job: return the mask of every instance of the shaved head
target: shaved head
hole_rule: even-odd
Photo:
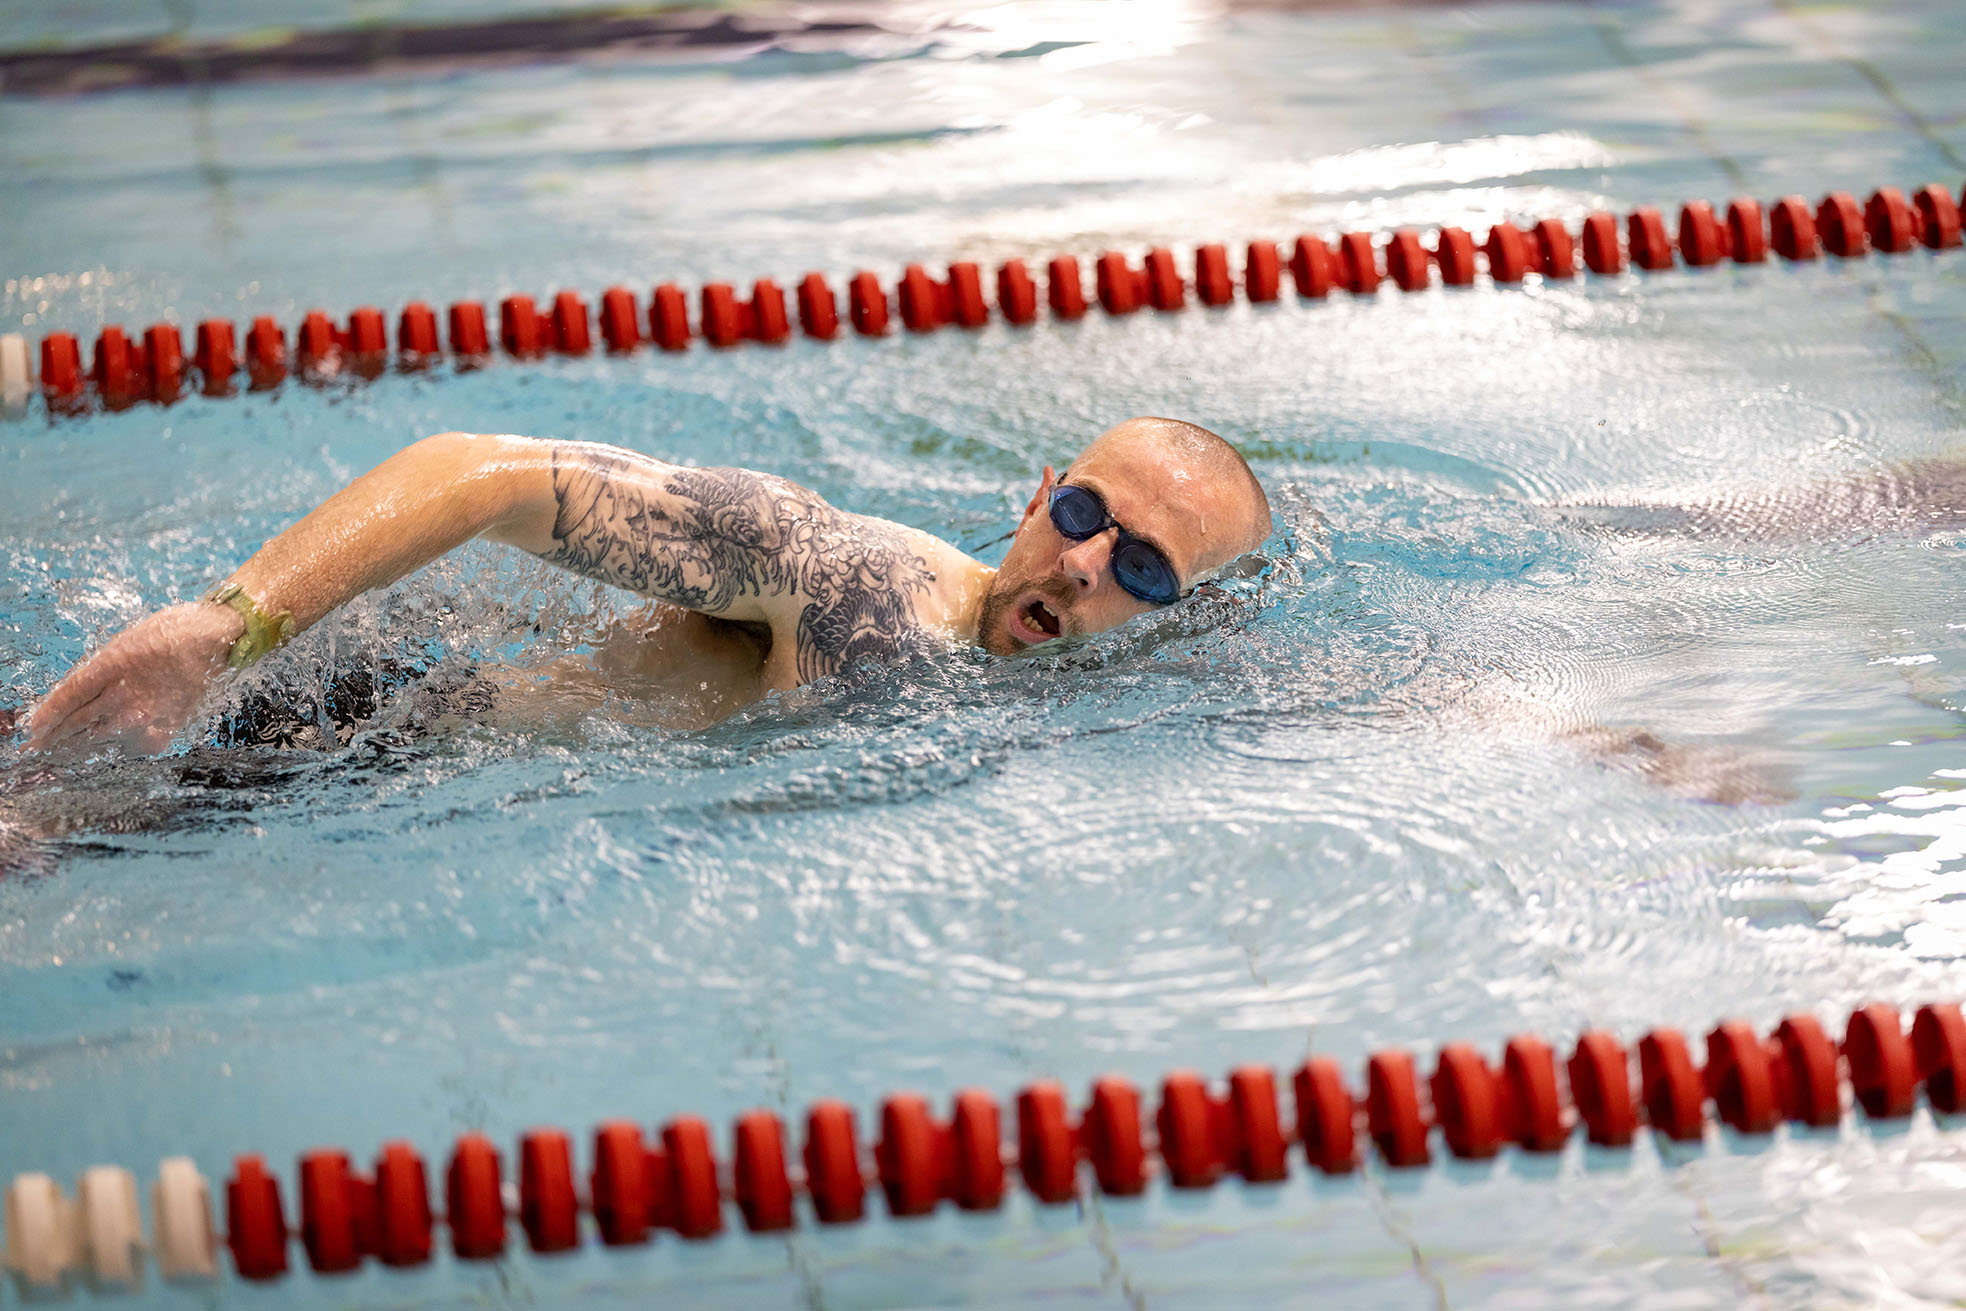
[[[1260,546],[1274,530],[1267,494],[1244,458],[1231,443],[1212,431],[1188,421],[1159,417],[1141,417],[1122,422],[1099,436],[1075,459],[1064,475],[1067,482],[1083,467],[1108,456],[1126,459],[1153,453],[1164,460],[1173,482],[1168,491],[1176,495],[1204,495],[1221,514],[1215,523],[1202,523],[1202,541],[1190,573],[1204,574]]]
[[[1102,632],[1163,603],[1117,580],[1111,555],[1124,541],[1134,560],[1142,550],[1159,555],[1184,592],[1200,579],[1261,545],[1274,529],[1267,495],[1242,456],[1229,442],[1199,425],[1169,418],[1141,417],[1119,423],[1093,440],[1059,478],[1049,467],[1026,507],[1012,545],[980,606],[977,641],[998,654],[1012,654],[1052,638]],[[1063,485],[1090,492],[1107,517],[1107,528],[1066,536],[1048,510],[1054,491]]]

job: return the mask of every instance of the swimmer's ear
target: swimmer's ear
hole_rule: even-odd
[[[1027,520],[1034,516],[1045,503],[1051,490],[1056,484],[1056,476],[1052,467],[1048,465],[1044,467],[1043,477],[1039,486],[1028,503],[1023,517]]]

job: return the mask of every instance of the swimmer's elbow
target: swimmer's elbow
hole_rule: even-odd
[[[447,431],[424,437],[407,448],[404,453],[430,463],[449,465],[473,465],[509,457],[513,449],[542,444],[535,439],[501,434],[485,434],[460,431]]]
[[[469,537],[491,531],[520,511],[535,494],[535,484],[550,479],[550,444],[527,437],[451,431],[429,435],[405,448],[389,463],[402,465],[403,482],[414,501],[422,501]]]

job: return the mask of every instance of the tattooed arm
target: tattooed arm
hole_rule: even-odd
[[[934,581],[931,563],[896,526],[838,511],[809,490],[777,477],[740,469],[698,469],[675,466],[616,448],[588,443],[535,443],[531,455],[545,464],[545,476],[533,473],[522,501],[486,533],[575,572],[708,615],[770,625],[775,653],[790,652],[789,672],[801,683],[833,673],[860,658],[884,658],[900,650],[918,630],[915,604]]]
[[[770,625],[773,641],[766,677],[779,687],[828,675],[861,658],[891,655],[917,633],[916,604],[935,584],[929,539],[891,525],[836,511],[815,494],[783,480],[741,470],[689,470],[606,446],[447,432],[417,443],[365,474],[263,547],[230,577],[267,617],[287,613],[297,633],[364,591],[387,585],[477,535],[512,543],[579,573],[707,614]],[[196,710],[245,627],[238,610],[196,601],[166,608],[119,634],[59,683],[33,712],[29,747],[120,739],[145,750],[161,750]]]

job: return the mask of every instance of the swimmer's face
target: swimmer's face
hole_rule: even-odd
[[[1186,591],[1196,580],[1261,543],[1271,529],[1268,509],[1237,464],[1225,478],[1221,460],[1162,420],[1140,419],[1120,424],[1099,437],[1060,478],[1048,466],[1021,519],[1011,547],[979,611],[977,643],[994,654],[1011,655],[1058,637],[1077,637],[1106,631],[1156,607],[1123,589],[1110,566],[1119,528],[1108,528],[1080,541],[1066,536],[1053,524],[1049,510],[1050,493],[1061,482],[1086,488],[1100,497],[1114,523],[1162,552]]]

